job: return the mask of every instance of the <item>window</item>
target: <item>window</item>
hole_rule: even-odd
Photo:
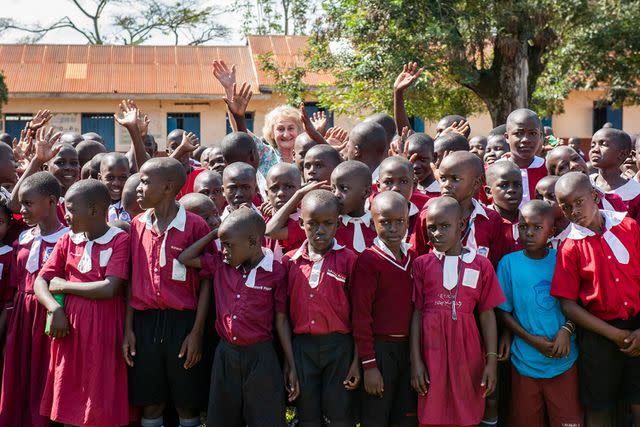
[[[108,151],[115,151],[115,122],[112,114],[102,113],[82,113],[81,118],[81,133],[94,132],[100,135],[103,139],[106,147]]]
[[[167,134],[176,129],[182,129],[188,132],[194,132],[200,140],[200,113],[167,113]]]
[[[424,132],[425,128],[424,120],[422,118],[418,117],[411,117],[410,116],[409,121],[411,127],[414,132]]]
[[[599,105],[596,103],[594,103],[593,114],[593,133],[597,132],[598,130],[602,128],[604,124],[608,122],[612,124],[614,128],[618,129],[622,129],[622,108],[618,109],[613,107],[609,105]]]
[[[254,131],[254,121],[255,113],[253,112],[248,112],[246,113],[245,114],[245,120],[247,129],[252,132]],[[230,122],[228,112],[226,115],[226,134],[228,134],[232,132],[231,124]]]
[[[541,120],[542,126],[552,127],[552,117],[550,114],[549,116],[543,117]]]
[[[30,113],[11,113],[5,115],[5,132],[9,134],[16,139],[20,139],[20,133],[26,125],[34,116]]]

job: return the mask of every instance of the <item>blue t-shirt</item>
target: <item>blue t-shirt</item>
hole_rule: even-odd
[[[566,321],[558,300],[549,294],[556,262],[556,249],[549,249],[548,255],[543,259],[535,260],[527,257],[523,251],[514,252],[503,257],[498,266],[497,276],[506,299],[498,308],[511,313],[518,322],[528,333],[538,336],[544,336],[552,341],[561,327]],[[565,372],[572,367],[578,355],[574,334],[571,338],[571,351],[568,358],[548,358],[515,334],[511,349],[512,363],[521,375],[536,378],[553,378]]]

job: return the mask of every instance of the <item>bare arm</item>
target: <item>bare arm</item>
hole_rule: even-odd
[[[404,91],[413,84],[413,82],[423,73],[423,68],[418,68],[417,63],[412,63],[404,64],[403,71],[398,76],[394,84],[394,115],[396,123],[397,133],[400,134],[405,126],[411,129],[409,120],[404,103]]]
[[[139,111],[133,100],[123,100],[120,104],[119,108],[120,108],[121,117],[114,113],[114,118],[116,122],[127,129],[132,141],[133,153],[137,169],[139,170],[147,159],[147,154],[144,147],[143,134],[139,126]],[[145,123],[148,127],[148,119],[145,115],[145,120],[141,123]]]
[[[197,268],[201,268],[201,264],[200,257],[208,245],[217,238],[218,230],[216,229],[210,232],[206,235],[187,248],[180,254],[178,258],[179,262],[183,264],[188,267]]]
[[[68,294],[75,295],[91,299],[110,299],[117,295],[124,282],[123,279],[113,276],[107,276],[104,280],[92,282],[72,282],[57,278],[52,279],[49,284],[49,291],[53,294]]]
[[[492,394],[495,389],[497,380],[497,327],[495,314],[493,308],[479,313],[479,319],[480,327],[486,353],[486,365],[481,382],[481,386],[485,386],[484,398],[485,397]]]
[[[286,314],[276,312],[275,322],[275,326],[284,355],[285,361],[284,369],[285,379],[285,384],[288,394],[288,399],[290,402],[295,400],[299,394],[299,386],[293,354],[291,335],[291,328]]]
[[[579,305],[576,301],[564,298],[559,298],[562,310],[566,317],[577,325],[596,334],[603,336],[612,341],[621,348],[625,348],[628,344],[623,341],[631,332],[619,329],[593,315]]]
[[[411,374],[411,382],[412,386],[417,393],[424,395],[428,392],[429,382],[429,375],[422,356],[422,332],[421,328],[422,314],[419,310],[414,309],[411,321],[410,336],[410,352]]]
[[[276,212],[266,226],[266,230],[265,235],[276,240],[288,240],[288,227],[287,225],[289,216],[296,212],[298,206],[302,199],[308,192],[325,187],[328,184],[324,181],[307,185],[297,190],[292,198],[284,204],[285,205]]]

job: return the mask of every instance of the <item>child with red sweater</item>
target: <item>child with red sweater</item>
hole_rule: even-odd
[[[124,293],[122,287],[129,277],[129,235],[118,228],[108,226],[106,220],[111,202],[110,192],[105,185],[95,180],[83,180],[71,186],[66,195],[67,220],[71,228],[57,243],[35,282],[34,291],[38,300],[50,314],[51,356],[40,411],[53,421],[76,426],[116,427],[129,423],[126,364],[119,350],[122,341],[124,328]],[[64,294],[64,307],[54,298],[54,294]]]
[[[362,399],[361,423],[366,426],[405,425],[415,420],[417,396],[411,388],[409,354],[409,331],[412,309],[411,301],[412,283],[410,272],[415,255],[404,240],[407,229],[408,208],[406,198],[393,191],[378,193],[373,201],[371,211],[378,237],[374,240],[374,244],[360,255],[356,263],[351,293],[353,308],[353,321],[354,337],[364,372],[364,387],[366,392]]]

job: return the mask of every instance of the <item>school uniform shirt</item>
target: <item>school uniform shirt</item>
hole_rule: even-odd
[[[556,235],[549,238],[548,243],[549,243],[549,247],[557,250],[562,242],[565,240],[569,233],[571,229],[571,225],[568,225],[566,228]]]
[[[421,424],[452,425],[478,425],[482,419],[485,401],[482,395],[484,390],[480,385],[485,365],[485,356],[481,337],[474,313],[491,310],[506,301],[504,297],[492,266],[488,259],[471,250],[460,256],[446,256],[435,251],[417,258],[413,263],[412,276],[414,280],[413,301],[415,309],[421,312],[421,355],[430,375],[429,393],[418,397],[418,419]]]
[[[340,216],[340,222],[335,237],[336,241],[341,245],[345,246],[356,253],[360,253],[373,244],[373,240],[377,237],[370,212],[366,211],[361,217],[354,217],[344,214]]]
[[[435,179],[430,185],[425,187],[418,183],[416,187],[416,191],[428,197],[429,199],[441,196],[441,188],[439,182]]]
[[[623,213],[608,211],[600,211],[605,219],[605,231],[601,234],[596,234],[590,230],[573,223],[565,241],[560,245],[550,294],[558,298],[565,298],[579,301],[584,308],[595,316],[603,320],[626,319],[636,316],[640,311],[640,265],[637,261],[640,257],[640,227],[636,221],[628,217]]]
[[[619,196],[624,204],[629,217],[635,219],[636,221],[640,221],[640,183],[632,179],[626,182],[625,184],[614,190],[607,192],[600,190],[606,194],[615,194]],[[591,175],[591,178],[595,188],[596,186],[595,181],[597,174]],[[614,208],[608,210],[619,210]]]
[[[207,169],[200,167],[193,167],[192,165],[191,170],[187,175],[187,178],[185,183],[176,197],[176,200],[180,200],[184,195],[194,192],[194,184],[196,179],[199,174]]]
[[[598,205],[598,209],[605,210],[621,212],[627,212],[627,207],[618,194],[612,193],[606,193],[598,187],[594,185],[594,188],[598,194],[600,199]]]
[[[0,305],[5,307],[13,305],[13,289],[9,286],[10,278],[13,262],[13,247],[8,245],[0,246]]]
[[[535,188],[537,184],[543,177],[547,176],[548,172],[546,168],[544,158],[535,156],[530,165],[526,168],[520,168],[522,179],[523,195],[521,204],[520,206],[529,201],[535,199]],[[509,161],[508,159],[503,161]]]
[[[334,240],[333,246],[322,258],[312,260],[309,254],[307,240],[302,244],[298,250],[289,252],[283,259],[283,264],[288,273],[288,286],[289,310],[292,327],[295,334],[325,335],[334,332],[346,334],[351,332],[351,320],[350,288],[357,256],[353,251],[340,245]]]
[[[261,202],[267,201],[268,200],[267,193],[268,186],[267,181],[264,175],[258,170],[257,172],[256,170],[256,180],[258,191],[258,193],[261,199]],[[262,204],[260,202],[257,206],[261,205]]]
[[[131,222],[131,218],[128,212],[124,208],[120,199],[109,206],[108,215],[108,222],[112,221],[119,220],[129,223]]]
[[[263,248],[264,257],[257,266],[248,272],[242,271],[241,267],[233,267],[225,262],[221,253],[213,254],[205,254],[201,257],[202,269],[203,274],[212,277],[216,309],[215,327],[220,337],[232,345],[246,346],[270,340],[273,335],[274,313],[286,313],[286,270],[282,265],[274,260],[273,254],[269,249]]]
[[[127,382],[127,368],[119,349],[123,341],[125,309],[124,294],[122,290],[112,298],[95,299],[69,294],[65,295],[64,308],[72,333],[60,340],[51,340],[51,352],[49,366],[40,408],[40,413],[47,416],[53,421],[75,425],[123,425],[129,423],[129,408]],[[108,277],[115,277],[127,281],[129,277],[130,249],[129,234],[118,228],[111,226],[105,234],[94,240],[88,240],[84,234],[66,233],[56,244],[52,253],[40,271],[40,276],[49,281],[57,277],[72,282],[81,283],[101,281]]]
[[[478,254],[489,258],[495,267],[506,250],[506,245],[502,229],[502,220],[499,214],[493,210],[487,208],[473,198],[472,203],[474,208],[467,222],[467,227],[463,231],[462,242],[465,247],[474,251]],[[427,217],[427,209],[424,209],[420,212],[419,223],[416,227],[415,249],[418,254],[426,254],[430,249],[426,225]]]
[[[220,216],[221,221],[222,221],[234,210],[230,205],[226,205],[224,209]],[[252,203],[250,207],[262,217],[262,214],[258,207],[259,205]]]
[[[368,248],[359,256],[355,265],[351,289],[353,333],[359,356],[364,369],[369,369],[377,367],[374,345],[374,338],[378,338],[388,341],[402,341],[408,339],[410,325],[413,308],[411,298],[413,283],[410,272],[415,255],[410,249],[410,245],[403,242],[401,247],[403,258],[399,262],[382,240],[376,238],[372,247]],[[393,306],[393,310],[388,309]]]
[[[299,210],[288,217],[287,224],[287,232],[288,238],[285,240],[278,240],[265,237],[266,246],[271,249],[274,255],[274,259],[278,262],[280,262],[285,254],[290,251],[299,248],[306,238],[304,230],[300,225],[299,219],[300,215]],[[265,223],[268,223],[271,219],[271,217],[264,217]]]
[[[411,202],[409,204],[408,220],[407,235],[405,241],[413,247],[415,247],[416,235],[416,231],[419,226],[419,215],[421,211],[415,203]]]
[[[561,310],[559,301],[550,294],[551,282],[554,273],[556,261],[556,250],[550,248],[547,256],[542,259],[532,259],[526,256],[523,250],[505,255],[498,265],[497,276],[506,299],[498,308],[513,315],[516,321],[529,333],[535,336],[543,336],[552,341],[567,320]],[[511,360],[514,366],[521,375],[534,378],[552,378],[562,374],[571,368],[577,359],[578,352],[574,333],[571,337],[571,350],[569,356],[565,358],[550,358],[543,354],[520,337],[515,334],[511,347]]]
[[[209,228],[205,221],[197,215],[187,211],[180,205],[176,216],[162,233],[157,234],[154,228],[155,219],[152,208],[135,217],[131,224],[131,257],[133,261],[131,267],[131,296],[130,305],[137,310],[157,309],[186,310],[196,310],[198,301],[199,273],[192,268],[188,268],[178,261],[178,257],[184,250],[210,232]]]
[[[60,197],[57,204],[56,211],[58,219],[63,226],[68,226],[66,219],[66,208],[64,202],[64,197]]]
[[[518,221],[512,222],[505,218],[501,217],[501,224],[502,232],[504,237],[505,245],[505,249],[504,253],[509,253],[519,251],[525,248],[520,244],[519,240],[519,236]],[[493,204],[487,207],[497,212]]]

